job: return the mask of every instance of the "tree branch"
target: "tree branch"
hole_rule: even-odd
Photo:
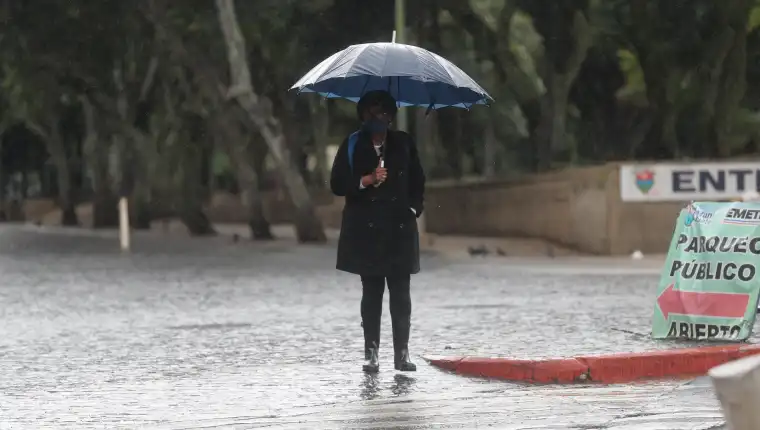
[[[32,132],[36,134],[43,140],[47,142],[51,138],[51,134],[47,132],[44,128],[35,121],[30,119],[23,119],[23,121],[26,125]]]
[[[506,0],[500,15],[500,24],[498,34],[490,29],[477,14],[473,12],[468,2],[460,0],[443,0],[442,7],[447,10],[454,20],[472,36],[474,42],[476,58],[480,61],[490,61],[493,65],[497,80],[501,83],[505,83],[520,104],[526,104],[534,101],[542,94],[533,79],[523,70],[514,54],[509,47],[509,32],[511,28],[511,20],[516,10],[515,0]]]
[[[231,91],[240,94],[249,92],[255,95],[250,73],[245,56],[246,49],[244,40],[237,23],[237,19],[233,0],[216,0],[219,20],[227,45],[227,55],[230,68],[231,84]]]
[[[138,102],[139,103],[145,102],[154,84],[157,73],[159,62],[158,57],[154,55],[150,60],[147,71],[142,83],[139,95]]]
[[[592,44],[592,30],[582,11],[578,10],[574,13],[573,36],[575,39],[575,48],[567,61],[566,74],[566,79],[571,83],[574,81],[578,74],[582,65],[586,58],[588,50]]]
[[[112,73],[113,79],[117,94],[116,97],[116,106],[118,115],[123,121],[127,121],[129,103],[127,98],[125,86],[123,78],[123,73],[121,63],[117,61],[114,65]]]
[[[441,2],[440,6],[448,11],[452,18],[471,35],[476,48],[475,53],[477,58],[481,61],[487,60],[492,61],[498,80],[504,82],[507,78],[507,72],[501,60],[498,55],[498,50],[499,42],[495,34],[472,10],[468,1],[456,0],[445,0]]]
[[[496,36],[498,52],[500,56],[505,55],[511,55],[511,49],[509,45],[511,39],[510,34],[512,26],[512,20],[517,10],[516,0],[504,0],[504,4],[499,15],[499,23]]]

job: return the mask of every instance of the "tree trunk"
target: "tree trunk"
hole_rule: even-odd
[[[442,142],[443,140],[440,136],[440,126],[439,116],[444,110],[438,111],[434,110],[428,113],[423,109],[414,109],[415,116],[414,123],[416,144],[418,149],[421,163],[426,174],[431,178],[449,177],[451,175],[447,160],[448,154]]]
[[[280,170],[291,199],[295,205],[296,212],[294,217],[297,237],[300,242],[325,242],[326,238],[323,226],[316,214],[315,206],[304,181],[292,159],[280,122],[273,116],[271,101],[255,93],[251,83],[250,72],[245,57],[246,47],[237,19],[233,0],[216,0],[219,20],[226,42],[231,75],[231,86],[227,97],[234,97],[244,109],[258,129],[268,146]]]
[[[28,173],[26,170],[22,170],[24,171],[20,172],[21,176],[21,182],[20,197],[22,201],[28,198],[28,194],[29,183],[28,178]]]
[[[93,166],[93,198],[92,202],[93,208],[93,213],[92,228],[112,228],[118,226],[118,200],[108,185],[108,178],[104,175],[105,171],[95,173],[95,169],[100,170],[103,168],[99,166]]]
[[[329,188],[330,168],[330,164],[327,159],[327,149],[329,137],[329,120],[328,103],[326,99],[319,99],[312,97],[310,98],[311,120],[313,130],[314,148],[314,154],[316,161],[317,178],[314,182],[319,184],[320,188]]]
[[[677,122],[682,106],[676,99],[684,74],[681,70],[671,69],[661,70],[661,62],[652,60],[653,61],[642,61],[642,67],[647,90],[647,97],[652,113],[652,124],[647,132],[646,137],[635,150],[633,154],[634,158],[648,159],[652,160],[678,158],[681,153],[681,149],[676,127]]]
[[[134,187],[130,196],[130,223],[132,228],[140,230],[150,230],[153,219],[153,209],[152,194],[150,179],[144,176],[144,171],[141,170],[135,174]]]
[[[553,104],[542,98],[541,109],[541,115],[540,120],[536,128],[532,133],[533,140],[535,172],[542,172],[548,171],[551,167],[553,156],[553,149],[551,140],[552,130],[551,131],[553,114]],[[547,85],[546,93],[549,93],[553,90]]]
[[[58,204],[62,212],[61,221],[61,225],[66,226],[75,226],[79,225],[77,215],[75,210],[76,206],[73,196],[73,188],[71,178],[71,173],[67,155],[63,140],[60,131],[57,118],[52,118],[50,126],[50,133],[45,140],[47,148],[55,167],[56,171],[58,187]]]
[[[258,189],[261,194],[265,193],[268,190],[266,180],[268,179],[266,166],[266,162],[269,151],[267,146],[259,136],[252,136],[252,140],[248,148],[248,159],[250,160],[258,181]]]
[[[140,230],[147,230],[151,229],[151,222],[153,221],[153,217],[150,205],[145,199],[135,194],[130,202],[130,225],[133,229]]]
[[[749,15],[747,11],[749,1],[736,2],[739,13],[735,14],[732,23],[735,33],[732,47],[726,58],[723,77],[723,86],[717,101],[716,114],[714,123],[717,145],[717,152],[720,157],[730,157],[733,146],[730,140],[732,122],[740,103],[745,97],[747,86],[747,31],[746,20]]]
[[[263,204],[260,193],[256,189],[256,184],[251,184],[249,181],[245,186],[241,186],[240,195],[241,201],[246,210],[248,221],[248,225],[251,231],[252,238],[255,240],[272,240],[275,238],[271,230],[271,226],[265,216]],[[238,175],[239,179],[242,175]]]
[[[537,127],[535,135],[536,159],[536,171],[545,171],[550,169],[554,151],[567,149],[566,142],[566,121],[569,92],[587,55],[592,42],[591,30],[583,12],[576,11],[573,24],[574,50],[567,59],[562,72],[547,59],[544,68],[543,79],[546,87],[546,91],[541,100],[541,119]]]
[[[253,166],[248,145],[239,129],[240,125],[230,121],[218,123],[215,139],[220,149],[226,152],[230,160],[238,184],[241,203],[245,209],[251,236],[255,240],[270,240],[274,239],[269,222],[265,216],[263,202],[261,197],[258,176]],[[224,118],[220,118],[216,121],[224,121]]]
[[[80,99],[84,113],[85,125],[84,154],[92,176],[93,197],[92,228],[106,228],[118,226],[118,210],[117,206],[118,200],[110,187],[108,153],[110,145],[100,141],[96,126],[95,111],[91,103],[87,97],[83,96]]]
[[[156,169],[161,162],[161,156],[156,148],[155,137],[147,135],[144,131],[133,135],[132,140],[134,149],[131,154],[136,159],[134,173],[134,187],[132,191],[130,208],[131,212],[130,219],[133,229],[150,229],[155,216],[162,214],[166,215],[167,207],[157,207],[154,198],[154,189]],[[177,135],[176,131],[170,131],[165,141],[174,141]]]
[[[699,113],[694,120],[693,126],[699,131],[696,135],[699,141],[699,145],[692,145],[692,153],[699,153],[712,157],[717,156],[718,149],[714,123],[716,112],[716,104],[720,95],[721,87],[721,78],[723,74],[724,62],[733,45],[735,33],[731,28],[727,26],[709,40],[705,49],[705,57],[700,67],[697,68],[697,75],[700,81],[702,94]]]
[[[541,172],[549,170],[556,152],[567,149],[566,136],[566,122],[569,91],[572,83],[565,74],[561,74],[554,70],[548,70],[544,78],[546,86],[546,92],[542,101],[541,120],[535,134],[537,141],[537,170]]]
[[[201,207],[190,202],[183,201],[180,207],[179,213],[179,217],[188,230],[189,234],[192,236],[213,236],[217,234],[208,218],[203,211]]]
[[[462,130],[463,126],[460,113],[452,109],[444,109],[437,112],[439,120],[437,123],[440,140],[440,148],[442,151],[442,156],[438,167],[441,174],[446,177],[451,178],[460,178],[463,174],[462,151]]]
[[[483,166],[483,177],[490,178],[496,175],[497,170],[498,148],[498,143],[495,132],[493,121],[488,121],[484,134]]]
[[[180,219],[186,227],[191,236],[212,236],[217,234],[208,218],[203,211],[203,197],[204,193],[201,186],[201,175],[204,164],[200,152],[200,148],[194,147],[198,143],[187,143],[182,155],[180,195],[178,205],[178,214]]]

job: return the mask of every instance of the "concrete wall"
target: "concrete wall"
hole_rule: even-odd
[[[605,187],[609,172],[605,169],[590,169],[583,171],[574,171],[572,175],[563,172],[517,181],[464,184],[431,184],[427,193],[427,228],[430,233],[494,236],[522,236],[544,238],[574,248],[596,253],[604,253],[608,247],[606,228],[608,212],[606,206]]]
[[[668,248],[680,210],[686,206],[687,202],[660,202],[656,203],[630,202],[623,203],[620,199],[618,170],[615,165],[615,174],[608,184],[608,205],[609,209],[608,226],[608,234],[611,239],[608,254],[626,254],[638,249],[645,253],[666,253]]]
[[[431,184],[427,192],[427,226],[430,233],[495,236],[524,236],[541,238],[586,252],[597,254],[628,254],[638,249],[646,253],[660,253],[666,251],[673,231],[675,220],[684,203],[622,203],[619,194],[619,169],[616,164],[594,167],[573,169],[536,176],[517,181],[485,182],[469,184]]]

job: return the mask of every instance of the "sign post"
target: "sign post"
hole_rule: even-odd
[[[395,0],[394,12],[395,28],[394,43],[398,43],[402,44],[406,43],[405,32],[406,27],[405,8],[405,0]],[[408,131],[406,109],[402,108],[399,108],[397,114],[396,120],[398,129],[404,131]]]
[[[741,203],[693,202],[680,213],[660,280],[656,302],[654,308],[652,336],[657,339],[688,339],[692,340],[737,341],[746,340],[750,335],[755,321],[760,290],[760,276],[757,272],[760,264],[760,203]]]

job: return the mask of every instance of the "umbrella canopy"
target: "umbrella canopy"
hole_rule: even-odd
[[[351,46],[329,57],[303,76],[303,77],[290,88],[299,92],[315,92],[327,98],[342,98],[357,102],[365,93],[375,90],[383,90],[388,92],[396,99],[399,106],[419,106],[435,109],[452,106],[469,109],[472,105],[485,104],[494,99],[468,75],[452,63],[440,56],[422,48],[410,45],[393,43],[371,43]]]

